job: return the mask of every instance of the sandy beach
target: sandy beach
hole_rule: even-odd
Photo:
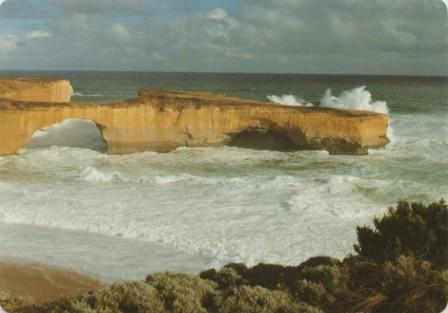
[[[72,298],[85,292],[99,289],[105,286],[98,281],[85,275],[70,270],[39,264],[32,264],[6,260],[0,262],[0,292],[5,292],[15,297],[23,297],[28,298],[33,302],[40,303],[61,298]]]

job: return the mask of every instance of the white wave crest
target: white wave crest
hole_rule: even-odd
[[[361,110],[369,111],[388,114],[389,110],[385,101],[372,101],[372,95],[366,88],[366,86],[362,86],[342,92],[338,97],[332,95],[331,89],[327,89],[320,101],[321,102],[320,106],[325,107],[342,109]],[[272,102],[284,105],[293,106],[313,106],[313,104],[293,95],[283,95],[281,96],[271,95],[266,97]]]
[[[286,95],[278,96],[274,95],[270,95],[266,97],[272,102],[279,104],[290,106],[313,106],[313,104],[311,103],[306,103],[303,99],[299,98],[294,97],[296,96],[290,95]]]
[[[86,167],[81,170],[81,171],[80,175],[82,179],[88,182],[104,182],[123,181],[127,181],[127,178],[122,174],[118,172],[109,172],[101,171],[93,167]]]
[[[139,177],[132,175],[126,175],[118,171],[108,171],[90,166],[80,168],[79,176],[81,180],[88,182],[92,182],[109,183],[114,182],[135,183],[144,184],[163,185],[167,185],[188,180],[195,179],[199,181],[206,180],[199,177],[196,177],[188,174],[168,175],[144,175]]]
[[[346,91],[342,92],[338,97],[332,95],[331,89],[327,89],[324,95],[321,99],[321,106],[326,107],[342,109],[362,110],[388,114],[388,109],[386,101],[372,101],[372,94],[366,90],[366,86],[362,86]]]
[[[187,180],[194,178],[194,176],[186,174],[179,174],[181,175],[176,175],[156,176],[151,176],[147,175],[143,176],[138,179],[137,180],[138,183],[151,183],[159,185],[165,185]]]
[[[104,95],[100,93],[85,94],[81,92],[74,92],[73,95],[75,97],[104,97]]]

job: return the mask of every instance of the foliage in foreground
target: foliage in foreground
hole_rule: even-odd
[[[353,313],[357,312],[372,313],[440,313],[448,302],[448,207],[443,201],[426,206],[419,203],[400,202],[396,208],[391,208],[383,218],[374,220],[375,228],[361,227],[357,228],[358,244],[354,246],[357,255],[349,256],[342,261],[326,257],[312,258],[298,266],[286,266],[262,264],[249,268],[242,264],[230,264],[218,271],[212,269],[202,273],[198,276],[182,274],[165,273],[148,276],[145,282],[136,282],[113,285],[107,289],[89,293],[72,300],[61,300],[38,306],[30,306],[28,302],[0,295],[0,302],[9,312],[26,313],[165,313]]]

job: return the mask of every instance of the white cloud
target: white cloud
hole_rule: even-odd
[[[119,23],[114,23],[111,28],[111,32],[115,40],[116,39],[118,41],[125,41],[129,39],[130,38],[130,34],[128,29],[123,24]]]
[[[0,0],[0,6],[7,1],[5,0]]]
[[[442,0],[442,1],[445,5],[445,6],[448,11],[448,0]]]
[[[209,12],[208,11],[207,17],[208,19],[213,20],[224,20],[227,16],[228,15],[226,11],[224,9],[220,8],[217,8],[213,10]]]
[[[29,39],[33,39],[46,38],[51,37],[51,34],[49,32],[40,30],[35,30],[30,32],[25,35],[25,38]]]
[[[9,34],[0,34],[0,54],[6,54],[13,51],[17,49],[18,47],[19,38],[17,36]]]

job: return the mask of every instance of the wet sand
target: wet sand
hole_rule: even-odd
[[[83,293],[99,289],[105,286],[95,279],[79,273],[61,268],[38,264],[33,264],[9,261],[0,261],[0,291],[6,292],[15,297],[27,297],[33,302],[40,303],[57,299],[75,297]]]

